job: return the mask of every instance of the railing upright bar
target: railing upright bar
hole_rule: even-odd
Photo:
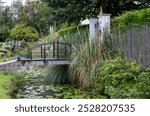
[[[53,58],[55,58],[55,41],[53,41]]]
[[[43,58],[43,46],[41,44],[41,58]]]
[[[44,47],[44,63],[46,63],[46,53],[45,44]]]
[[[59,59],[59,41],[57,39],[57,59]]]
[[[67,59],[67,45],[65,44],[64,43],[65,47],[65,56]]]
[[[32,50],[30,48],[30,60],[32,60]]]

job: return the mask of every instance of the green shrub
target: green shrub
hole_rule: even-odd
[[[73,86],[67,85],[63,85],[58,84],[54,85],[50,85],[54,92],[53,97],[53,98],[68,99],[106,99],[107,97],[95,94],[94,92],[90,91],[84,91],[79,88]]]
[[[3,99],[10,98],[15,98],[15,93],[17,92],[18,88],[19,87],[23,84],[21,82],[20,84],[20,79],[22,78],[18,78],[14,73],[6,72],[0,72],[0,99],[3,98]]]
[[[64,36],[70,34],[77,33],[78,31],[87,30],[88,29],[88,25],[81,25],[77,26],[74,26],[66,28],[59,30],[58,31],[58,35],[60,36]]]
[[[3,43],[4,42],[0,42],[0,47],[2,47]]]
[[[11,57],[12,53],[11,51],[3,48],[0,48],[1,58],[2,58],[2,62],[8,61]]]
[[[102,95],[106,95],[110,97],[111,98],[150,98],[150,72],[145,70],[142,66],[138,65],[136,62],[132,61],[128,61],[124,60],[120,57],[117,57],[117,58],[110,60],[104,62],[102,67],[98,68],[97,71],[96,86],[95,88],[96,92],[97,92]]]
[[[0,52],[5,54],[5,56],[8,52],[8,50],[4,49],[0,49]]]
[[[6,74],[0,72],[0,99],[4,99],[11,98],[11,96],[9,94],[11,91],[13,87],[11,85],[11,78],[14,76]]]
[[[12,29],[11,34],[11,36],[17,40],[33,41],[37,41],[39,37],[37,30],[33,27],[31,26],[26,25],[28,24],[18,24]]]
[[[13,79],[12,77],[11,79],[12,83],[14,86],[14,91],[17,91],[23,87],[26,83],[26,82],[25,78],[19,75],[15,74]]]
[[[3,48],[7,50],[11,50],[12,46],[8,45],[7,46],[3,46]]]
[[[0,42],[2,42],[6,40],[8,38],[10,38],[10,31],[8,27],[4,26],[2,27],[0,27]]]
[[[6,55],[4,53],[0,52],[0,58],[2,58]]]
[[[132,11],[128,11],[119,16],[114,18],[113,20],[112,18],[112,26],[117,27],[122,31],[123,31],[130,28],[132,26],[130,25],[138,27],[143,25],[144,24],[149,23],[150,21],[150,8],[146,8],[148,9],[136,10]]]

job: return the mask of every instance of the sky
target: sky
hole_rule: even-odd
[[[15,0],[13,0],[2,0],[2,2],[7,2],[3,5],[7,6],[5,5],[10,6],[12,2],[13,1]],[[26,0],[22,0],[20,1],[24,1]]]
[[[3,5],[8,5],[8,6],[12,4],[10,3],[14,0],[2,0],[2,2],[7,2]]]

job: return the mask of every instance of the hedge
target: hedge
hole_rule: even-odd
[[[78,26],[74,26],[66,28],[59,30],[57,31],[59,32],[57,32],[59,36],[63,36],[69,34],[75,33],[79,31],[87,30],[88,29],[88,25],[80,25]]]
[[[140,10],[128,11],[119,16],[112,19],[112,26],[115,27],[119,28],[121,30],[125,30],[130,28],[131,26],[131,25],[135,27],[139,27],[145,24],[150,23],[150,8],[148,8]]]

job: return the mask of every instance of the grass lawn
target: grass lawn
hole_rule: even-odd
[[[11,78],[14,76],[10,74],[1,73],[0,71],[0,99],[7,99],[12,97],[9,95],[9,94],[11,90]]]

